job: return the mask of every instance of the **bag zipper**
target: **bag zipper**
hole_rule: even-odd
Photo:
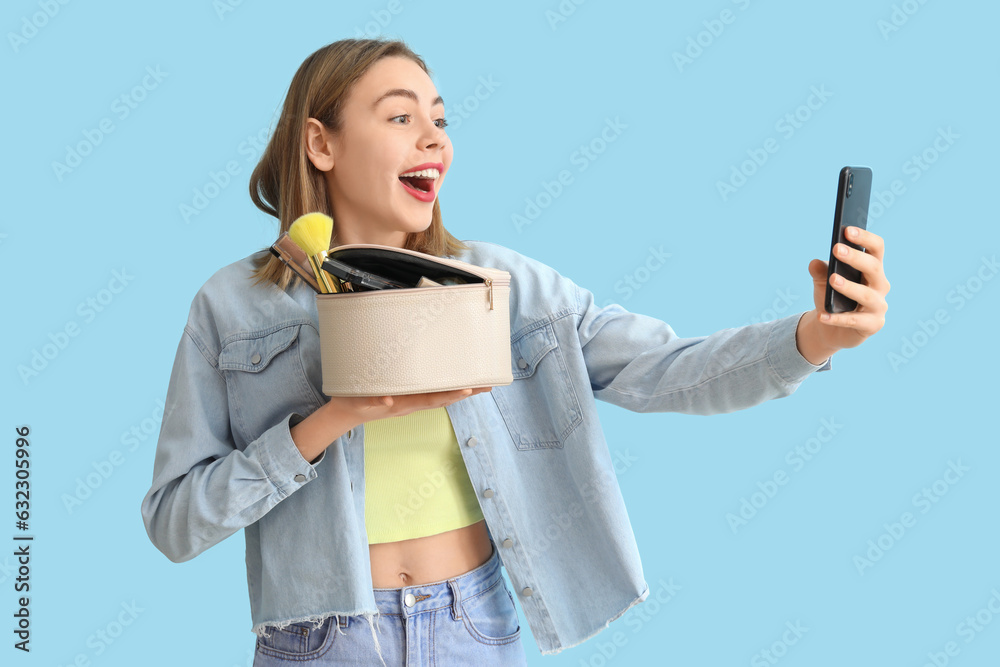
[[[483,278],[484,284],[487,288],[487,295],[490,305],[490,310],[494,310],[494,302],[493,293],[494,283],[498,286],[509,285],[510,281],[510,274],[506,271],[489,267],[482,267],[454,259],[442,258],[408,249],[398,248],[376,244],[346,244],[330,249],[329,254],[336,250],[343,248],[378,248],[425,258],[430,261],[468,272]],[[445,288],[461,287],[465,285],[449,285],[441,287]],[[356,293],[339,293],[339,295],[350,294],[362,294],[366,292]],[[439,289],[435,287],[424,287],[423,289]],[[377,291],[392,291],[390,290],[373,290]]]

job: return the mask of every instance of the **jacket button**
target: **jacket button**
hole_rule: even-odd
[[[526,587],[522,589],[522,595],[525,597],[530,597],[533,593],[532,589],[530,587]]]
[[[251,363],[255,365],[261,362],[261,357],[259,353],[254,353],[254,354],[251,358]]]
[[[526,368],[528,364],[527,363],[523,358],[519,358],[518,362],[518,366],[521,370],[522,369]]]
[[[296,474],[294,477],[294,481],[298,482],[302,482],[306,480],[306,476],[302,474]]]
[[[488,488],[483,492],[483,496],[486,498],[490,498],[494,496],[494,492],[493,490]]]
[[[407,593],[404,598],[404,603],[407,607],[411,607],[415,604],[416,598],[412,593]]]
[[[473,436],[467,440],[467,446],[472,447],[476,446],[477,442],[477,439]]]
[[[513,544],[513,541],[509,538],[507,538],[502,541],[501,546],[505,548],[511,548]]]

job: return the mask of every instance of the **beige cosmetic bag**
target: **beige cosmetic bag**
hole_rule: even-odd
[[[326,257],[358,269],[413,287],[316,294],[320,332],[323,391],[327,396],[377,396],[421,393],[512,384],[509,309],[510,273],[402,248],[371,244],[348,244],[331,249]],[[420,279],[463,283],[416,287]]]

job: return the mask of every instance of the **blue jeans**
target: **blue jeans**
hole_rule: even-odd
[[[389,667],[424,665],[465,665],[514,667],[527,664],[515,604],[501,573],[501,562],[494,544],[490,560],[465,574],[442,581],[400,588],[373,588],[380,615],[375,617],[379,649],[375,645],[372,628],[364,617],[329,616],[318,629],[311,623],[297,623],[281,630],[273,629],[269,637],[258,639],[253,667],[285,667],[306,662],[316,665],[385,665]]]

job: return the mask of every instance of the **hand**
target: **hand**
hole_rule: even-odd
[[[334,397],[330,400],[341,403],[343,409],[351,411],[358,416],[360,423],[384,418],[402,416],[416,411],[442,407],[479,393],[492,390],[492,387],[477,387],[479,388],[402,395],[373,397]]]
[[[314,462],[327,447],[339,437],[360,424],[377,419],[405,415],[415,411],[441,407],[455,402],[474,394],[489,391],[492,387],[392,396],[370,397],[333,397],[325,404],[290,429],[290,436],[306,461]]]
[[[839,260],[859,270],[862,275],[862,283],[855,283],[835,274],[832,281],[833,289],[856,301],[858,305],[854,311],[831,314],[827,313],[824,305],[827,282],[828,262],[813,258],[808,268],[813,279],[815,309],[806,314],[800,321],[798,339],[803,355],[809,358],[803,348],[822,352],[813,356],[831,355],[838,350],[858,346],[883,327],[888,306],[885,297],[891,287],[883,271],[884,242],[881,237],[869,231],[852,226],[846,228],[848,239],[866,249],[864,253],[841,243],[835,244],[834,253]]]

